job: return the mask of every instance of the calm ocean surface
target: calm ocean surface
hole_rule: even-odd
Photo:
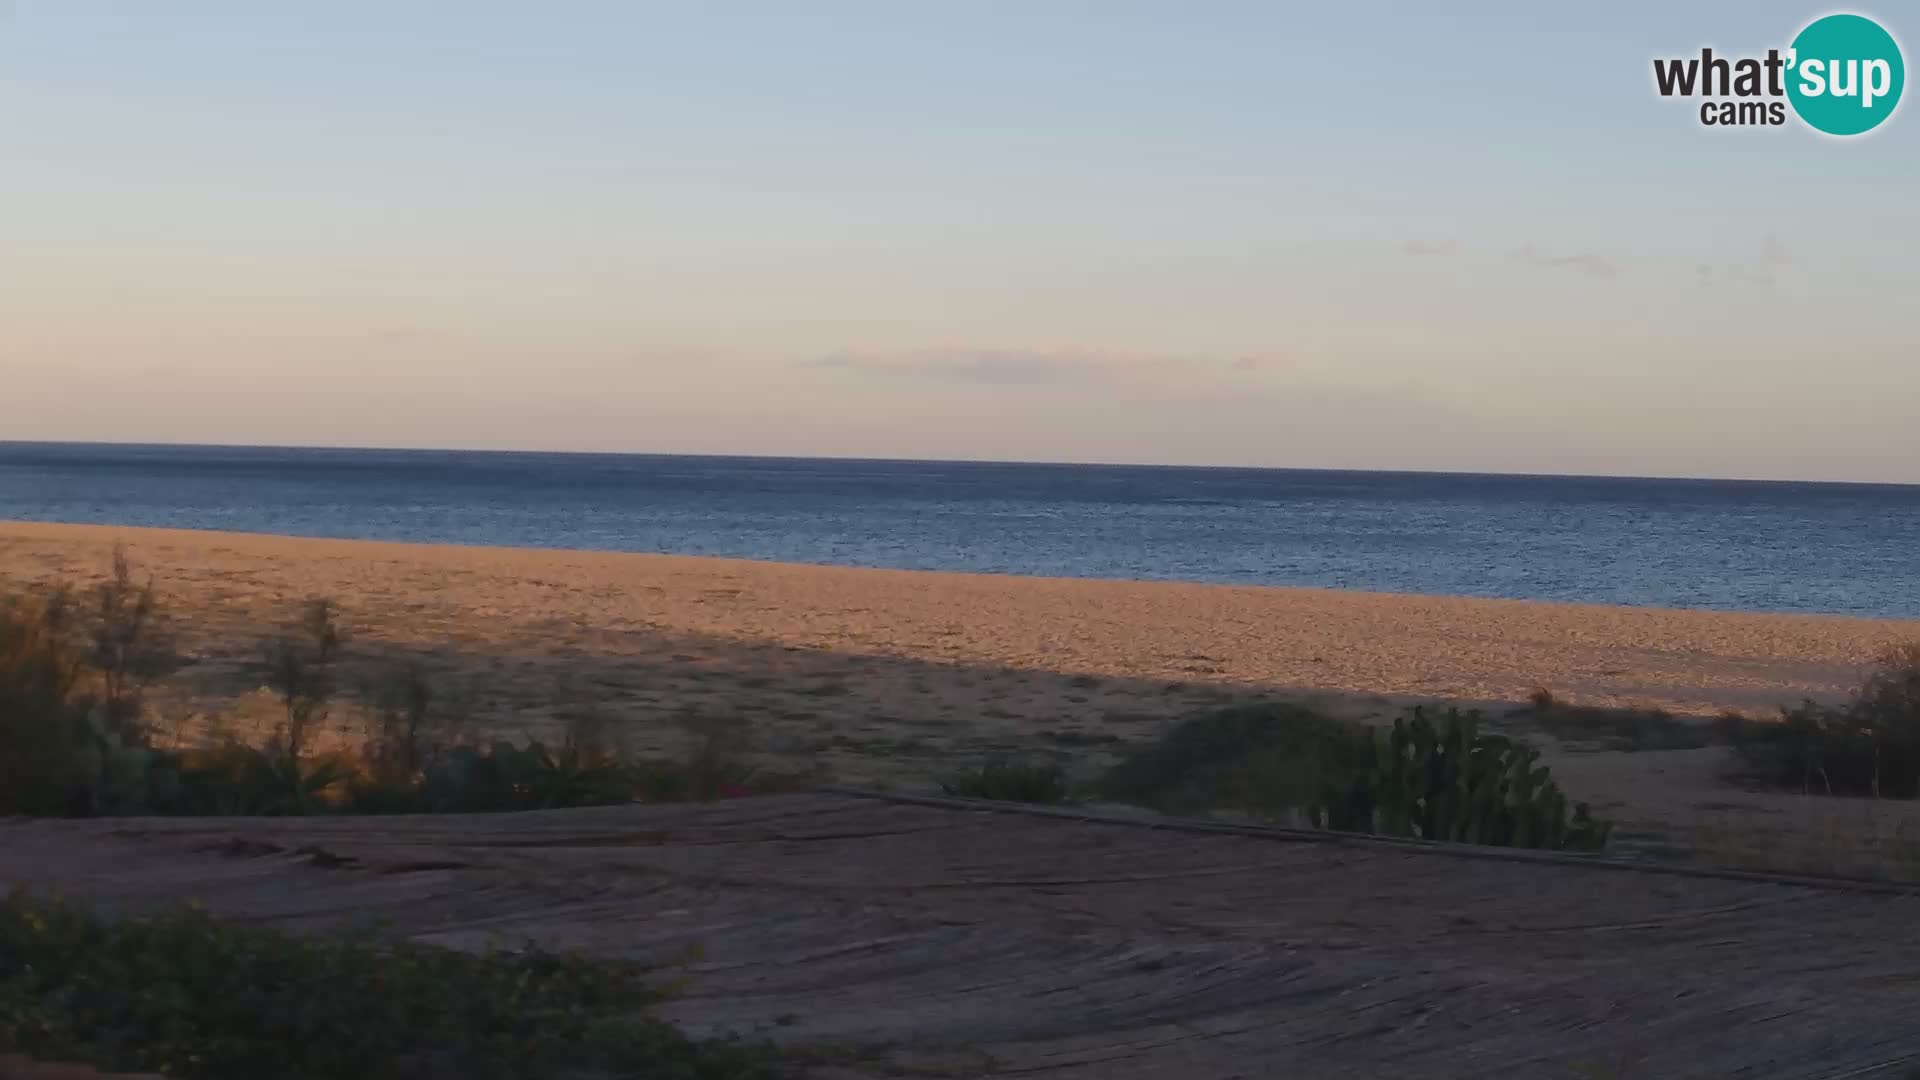
[[[1920,486],[1138,467],[603,455],[70,445],[0,443],[0,519],[120,524],[410,541],[698,554],[859,566],[1279,585],[1723,609],[1920,617]]]

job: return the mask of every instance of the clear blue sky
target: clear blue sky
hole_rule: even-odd
[[[0,438],[811,454],[1866,479],[1920,482],[1920,102],[1862,141],[1825,140],[1800,127],[1703,130],[1691,105],[1652,92],[1651,58],[1782,46],[1823,7],[1794,4],[903,2],[572,2],[0,0]],[[1876,13],[1915,52],[1920,10],[1885,4]]]

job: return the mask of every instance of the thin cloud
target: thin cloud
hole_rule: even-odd
[[[1130,381],[1156,373],[1244,373],[1267,369],[1285,362],[1279,354],[1253,354],[1229,357],[1152,354],[1085,348],[966,347],[895,350],[842,350],[811,361],[811,366],[877,376],[1007,385],[1099,385]]]
[[[1541,252],[1529,242],[1516,253],[1517,257],[1528,264],[1544,268],[1571,270],[1590,277],[1607,278],[1617,276],[1619,270],[1612,261],[1603,256],[1591,253],[1555,254]]]
[[[1446,256],[1461,253],[1462,247],[1457,241],[1450,239],[1432,240],[1410,239],[1403,242],[1399,247],[1403,254],[1415,257]]]
[[[1776,272],[1793,264],[1794,260],[1790,252],[1776,235],[1770,233],[1764,236],[1757,252],[1734,260],[1718,263],[1701,262],[1696,268],[1696,278],[1699,285],[1705,287],[1721,284],[1769,288],[1774,285]]]

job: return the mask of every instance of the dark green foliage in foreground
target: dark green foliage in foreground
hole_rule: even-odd
[[[282,751],[236,743],[198,750],[147,753],[149,768],[144,801],[125,812],[209,816],[284,816],[329,813],[443,813],[504,812],[649,802],[701,801],[792,789],[793,778],[761,772],[728,752],[707,746],[683,760],[640,758],[569,741],[550,747],[536,739],[518,745],[502,740],[483,748],[462,745],[439,749],[420,772],[397,775],[369,770],[362,761],[343,755],[295,759]]]
[[[483,750],[468,746],[455,747],[427,766],[415,784],[370,787],[355,793],[354,802],[361,809],[439,812],[509,811],[612,804],[632,800],[637,793],[628,769],[619,760],[569,744],[551,750],[536,739],[521,747],[499,740]]]
[[[63,594],[41,599],[0,597],[0,813],[61,814],[86,810],[99,775],[90,745],[92,701],[82,693],[83,663],[63,636],[66,608]]]
[[[1235,707],[1208,712],[1184,721],[1156,742],[1132,751],[1096,784],[1100,797],[1178,813],[1230,808],[1271,815],[1302,809],[1320,799],[1329,785],[1344,783],[1360,766],[1369,750],[1370,737],[1365,729],[1289,703]]]
[[[151,586],[136,583],[126,557],[116,551],[111,576],[86,591],[55,584],[27,594],[0,596],[0,812],[50,815],[136,813],[147,805],[149,776],[159,765],[141,726],[142,697],[150,681],[174,664]]]
[[[761,772],[711,739],[683,761],[627,757],[600,746],[568,740],[552,748],[535,739],[520,746],[498,740],[483,750],[463,745],[442,753],[414,779],[352,787],[347,808],[360,812],[499,812],[649,802],[705,801],[774,791],[792,787],[789,778]]]
[[[1779,721],[1755,721],[1732,715],[1723,719],[1720,732],[1743,757],[1754,777],[1763,783],[1806,793],[1906,798],[1920,797],[1920,642],[1890,649],[1860,689],[1844,705],[1830,706],[1809,701],[1796,708],[1784,710]]]
[[[742,1047],[691,1042],[668,1024],[640,1013],[660,997],[633,968],[541,952],[471,955],[428,946],[295,937],[218,921],[194,911],[109,923],[71,907],[14,895],[0,902],[0,1047],[46,1060],[84,1061],[106,1069],[157,1071],[177,1080],[315,1080],[417,1077],[556,1077],[592,1071],[640,1080],[724,1080],[771,1075]]]
[[[1592,818],[1585,803],[1571,805],[1532,749],[1480,731],[1478,714],[1448,708],[1436,723],[1418,707],[1372,741],[1364,764],[1347,783],[1332,786],[1324,804],[1314,810],[1317,822],[1334,829],[1440,841],[1516,847],[1596,851],[1605,847],[1611,825]]]
[[[1070,790],[1066,775],[1057,763],[998,759],[956,774],[941,782],[942,791],[950,796],[1031,803],[1052,804],[1068,801]]]
[[[1571,806],[1531,749],[1479,731],[1477,714],[1447,710],[1436,724],[1419,708],[1384,731],[1328,717],[1294,704],[1277,704],[1220,709],[1187,720],[1154,743],[1135,750],[1099,781],[1100,796],[1178,813],[1230,808],[1269,817],[1304,814],[1319,826],[1340,830],[1478,844],[1597,850],[1605,845],[1609,826],[1592,818],[1584,805]]]

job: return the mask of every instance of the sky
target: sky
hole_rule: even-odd
[[[1714,130],[1652,88],[1654,57],[1763,53],[1830,8],[1785,3],[1332,3],[1019,0],[594,2],[0,0],[0,439],[618,451],[1461,470],[1920,482],[1920,102],[1864,138],[1831,140],[1798,126]],[[1914,54],[1920,11],[1887,3],[1876,14]]]

